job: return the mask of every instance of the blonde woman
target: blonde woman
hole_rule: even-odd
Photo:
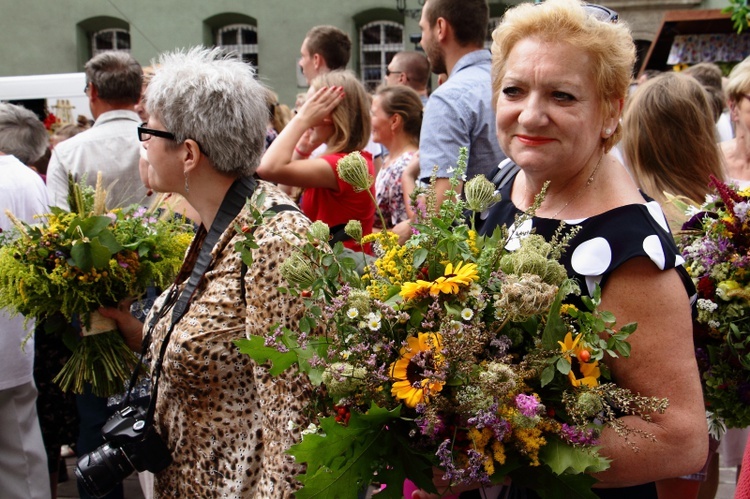
[[[316,77],[312,82],[308,99],[271,145],[263,156],[257,172],[262,179],[286,185],[306,188],[299,206],[312,221],[320,220],[332,227],[332,234],[343,233],[343,226],[350,220],[360,220],[364,235],[372,232],[376,209],[368,192],[357,192],[339,177],[336,170],[337,162],[349,152],[359,151],[366,160],[371,176],[375,173],[370,153],[364,151],[370,136],[370,103],[365,89],[351,71],[334,71]],[[347,248],[357,251],[362,249],[355,241],[348,239],[343,242]],[[311,159],[312,152],[322,144],[326,144],[325,153]],[[373,185],[371,195],[375,194]]]

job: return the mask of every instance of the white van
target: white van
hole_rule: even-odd
[[[29,101],[42,99],[46,100],[47,110],[63,121],[69,123],[75,123],[79,114],[92,119],[88,101],[85,91],[86,82],[85,73],[73,73],[0,77],[0,101]]]

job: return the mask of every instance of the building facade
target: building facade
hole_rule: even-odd
[[[98,51],[115,48],[129,51],[144,66],[148,65],[163,51],[198,45],[221,45],[238,52],[245,60],[256,65],[259,77],[279,94],[282,102],[293,105],[296,93],[306,90],[305,82],[297,67],[300,46],[307,30],[317,24],[332,24],[348,32],[354,42],[350,66],[371,87],[382,81],[385,66],[396,51],[415,49],[422,0],[217,0],[33,0],[22,2],[15,0],[0,0],[0,16],[3,20],[3,28],[0,32],[0,76],[9,76],[80,72],[88,59]],[[722,8],[723,0],[611,0],[604,3],[620,13],[620,18],[630,24],[640,52],[644,52],[657,33],[663,12],[673,9]],[[492,19],[490,26],[498,22],[507,5],[499,1],[489,0]]]

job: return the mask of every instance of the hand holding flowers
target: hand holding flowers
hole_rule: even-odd
[[[160,217],[157,211],[136,206],[107,212],[104,206],[105,193],[100,181],[94,191],[73,183],[71,178],[71,213],[53,207],[51,213],[39,216],[43,221],[37,225],[27,225],[11,216],[18,233],[6,235],[0,254],[0,306],[44,322],[49,334],[60,334],[74,353],[55,380],[64,391],[82,392],[86,383],[91,383],[94,394],[105,396],[121,391],[137,360],[131,349],[126,346],[112,323],[98,324],[102,321],[96,310],[103,306],[112,306],[127,298],[135,298],[144,293],[148,286],[166,286],[180,268],[184,253],[192,236],[192,228],[170,216]],[[84,335],[81,339],[70,323],[79,323]]]

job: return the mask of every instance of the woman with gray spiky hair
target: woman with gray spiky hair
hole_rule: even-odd
[[[119,328],[132,348],[138,348],[145,334],[149,356],[155,361],[164,355],[160,376],[154,373],[155,397],[155,430],[170,451],[174,462],[155,475],[156,497],[290,497],[299,486],[295,476],[302,470],[285,451],[299,439],[299,429],[309,425],[303,414],[312,389],[307,377],[291,370],[279,376],[270,376],[267,367],[240,353],[233,341],[251,335],[266,336],[273,325],[292,327],[300,320],[304,309],[301,299],[277,292],[282,280],[278,268],[293,253],[297,234],[306,232],[310,221],[297,210],[274,209],[278,213],[256,225],[245,199],[262,211],[293,202],[272,184],[252,179],[263,148],[268,115],[264,88],[256,79],[252,66],[226,57],[218,50],[196,48],[162,55],[145,95],[149,121],[138,129],[148,154],[148,183],[155,191],[180,193],[198,212],[202,221],[176,283],[157,300],[144,325],[122,311],[107,308],[103,313],[117,320]],[[247,267],[234,246],[252,232],[258,247],[250,250],[254,262]],[[174,313],[186,299],[185,314]],[[197,284],[191,295],[190,273]]]

